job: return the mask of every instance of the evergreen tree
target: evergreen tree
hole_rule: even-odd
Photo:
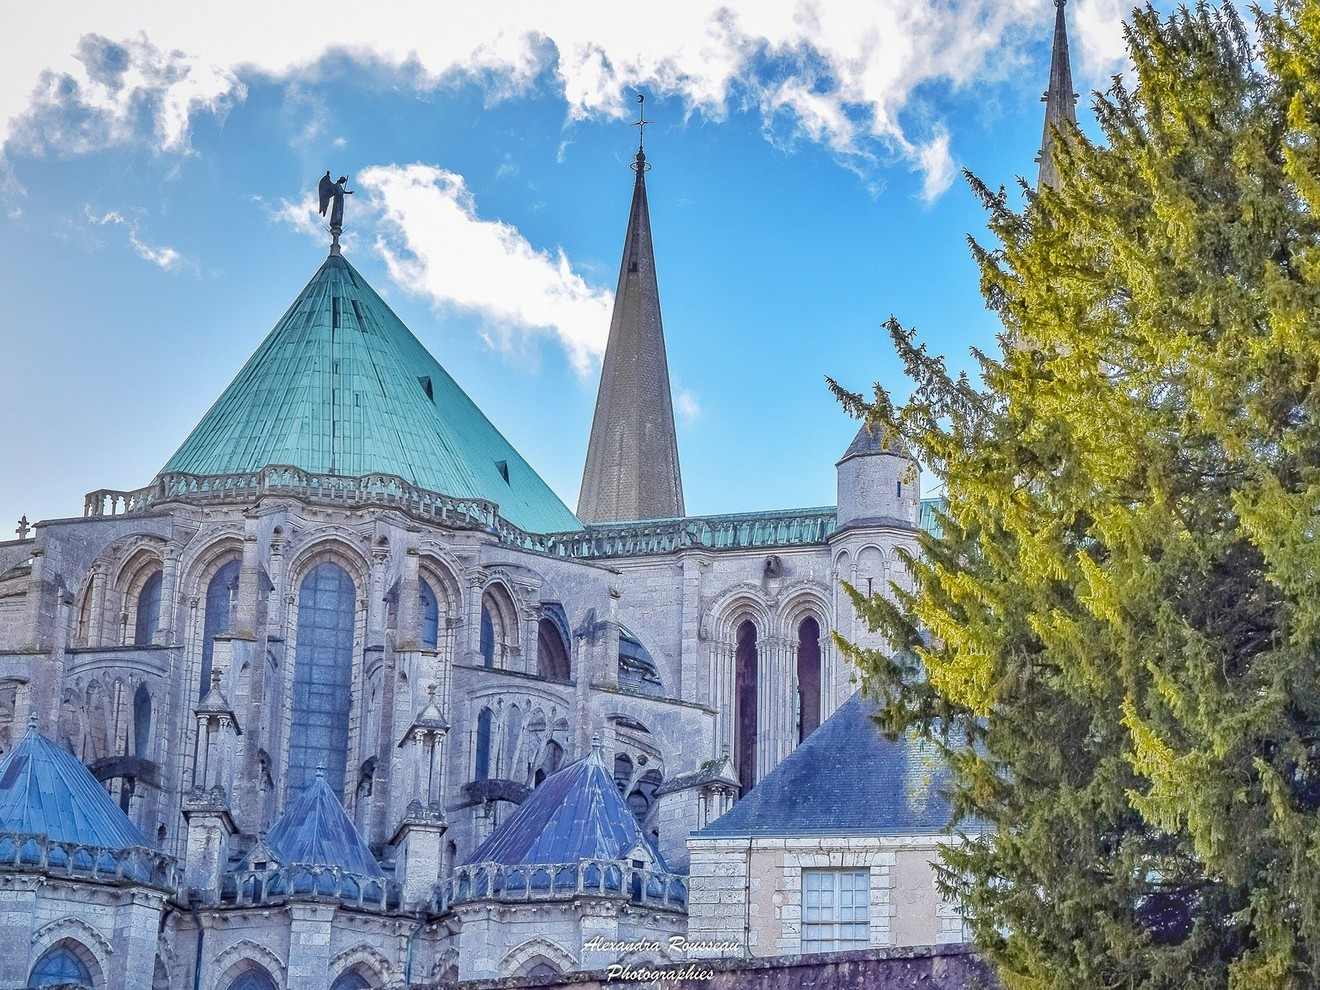
[[[1274,13],[1256,12],[1256,42],[1230,6],[1183,9],[1166,19],[1149,7],[1134,11],[1125,33],[1135,71],[1093,102],[1104,141],[1061,134],[1059,189],[1027,190],[1024,208],[968,176],[986,209],[995,247],[972,243],[986,301],[1004,324],[1002,357],[979,354],[981,384],[953,375],[895,320],[887,327],[914,387],[902,406],[877,385],[872,401],[830,383],[847,408],[903,439],[945,487],[941,533],[924,538],[911,592],[867,598],[849,588],[858,613],[895,648],[876,652],[840,642],[884,704],[885,729],[920,733],[942,744],[954,768],[955,810],[988,826],[986,836],[946,854],[941,883],[965,903],[974,935],[1009,988],[1320,987],[1320,223],[1320,0],[1286,0]]]

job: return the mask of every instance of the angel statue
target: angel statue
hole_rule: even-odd
[[[333,198],[333,207],[330,213],[330,229],[332,236],[332,253],[338,253],[339,236],[342,231],[344,204],[344,196],[353,194],[353,191],[346,189],[347,177],[342,175],[337,181],[332,181],[330,177],[331,173],[328,169],[319,184],[319,211],[322,216],[326,215],[327,208]]]

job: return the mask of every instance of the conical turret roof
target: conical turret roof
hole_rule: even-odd
[[[0,831],[42,835],[53,841],[76,844],[110,850],[120,850],[149,845],[144,837],[82,763],[70,753],[39,734],[34,726],[30,726],[18,745],[0,761]]]
[[[647,161],[640,148],[633,164],[636,174],[619,277],[578,505],[579,518],[588,523],[677,518],[685,513],[645,179]]]
[[[493,862],[507,865],[568,864],[591,860],[621,860],[640,845],[661,870],[664,863],[652,840],[646,836],[620,794],[604,763],[598,743],[588,755],[547,777],[503,824],[498,827],[468,858],[467,864]]]
[[[209,475],[254,472],[271,465],[290,465],[309,472],[354,477],[376,473],[396,475],[415,486],[457,497],[477,497],[497,502],[503,518],[532,533],[579,529],[576,518],[345,258],[333,254],[326,259],[299,296],[162,471]]]
[[[335,867],[360,876],[380,878],[383,874],[377,862],[346,813],[339,799],[326,783],[322,774],[318,774],[314,780],[284,811],[266,837],[266,844],[284,864]]]

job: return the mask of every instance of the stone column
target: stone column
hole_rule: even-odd
[[[179,561],[181,548],[176,541],[171,540],[166,546],[163,556],[159,619],[153,637],[153,642],[157,645],[171,645],[177,641],[176,632],[178,609],[177,589]]]
[[[476,567],[467,576],[467,634],[461,654],[463,662],[475,666],[483,666],[484,660],[480,651],[480,631],[481,625],[482,591],[487,576],[482,568]]]
[[[336,905],[296,901],[289,904],[290,935],[286,990],[323,990],[329,983],[328,963],[331,956],[331,939]]]
[[[114,909],[114,946],[116,951],[109,959],[109,971],[106,975],[110,987],[152,987],[159,937],[160,919],[165,899],[157,892],[141,888],[129,888],[126,900]]]
[[[402,651],[416,651],[420,649],[419,599],[420,593],[420,556],[416,547],[409,546],[404,553],[397,611],[396,649]]]
[[[608,592],[608,608],[607,617],[598,635],[598,644],[599,648],[597,673],[595,679],[596,683],[608,688],[617,688],[619,684],[618,675],[618,665],[620,634],[620,625],[618,621],[618,604],[622,593],[618,588],[611,586]]]
[[[282,526],[276,526],[273,531],[269,546],[269,555],[270,577],[273,587],[270,598],[273,608],[269,610],[267,617],[268,636],[283,640],[285,631],[285,624],[288,612],[287,563],[284,553],[285,540]]]
[[[103,645],[103,625],[107,596],[108,571],[104,565],[98,564],[92,567],[92,600],[87,631],[87,642],[79,645],[98,646]],[[33,580],[32,587],[39,588],[38,584]],[[39,561],[34,559],[34,572]],[[38,642],[34,636],[33,643]]]
[[[185,798],[182,809],[187,826],[183,881],[185,890],[196,890],[204,903],[218,903],[222,877],[228,865],[230,841],[237,831],[229,812],[222,788],[208,790],[196,789]]]
[[[256,638],[258,612],[260,593],[260,546],[255,530],[255,518],[249,516],[246,520],[246,532],[244,538],[240,567],[237,610],[232,634],[234,638],[252,640]]]
[[[29,968],[35,961],[31,956],[31,934],[40,916],[37,907],[37,890],[47,882],[45,877],[29,874],[7,876],[4,885],[0,887],[0,932],[5,933],[0,941],[6,951],[0,952],[0,987],[26,987]]]
[[[538,601],[528,601],[523,610],[523,646],[522,655],[524,672],[531,674],[537,674],[540,668],[539,659],[539,624],[543,614],[543,604]]]
[[[704,646],[701,636],[701,608],[703,579],[709,568],[709,560],[703,555],[684,553],[680,566],[681,623],[680,636],[680,682],[676,687],[676,695],[684,700],[698,702],[704,700],[701,693],[708,685],[702,685],[700,666]]]

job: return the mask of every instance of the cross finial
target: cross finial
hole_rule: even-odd
[[[603,743],[599,733],[593,733],[591,745],[593,754],[597,757],[603,760]]]
[[[637,97],[639,118],[631,124],[639,128],[639,144],[634,160],[631,166],[633,170],[639,173],[649,170],[644,151],[644,128],[651,122],[644,117],[644,94],[638,92]]]
[[[28,729],[32,732],[37,733],[39,721],[37,712],[34,710],[29,713],[28,720]]]
[[[31,528],[25,514],[20,519],[16,530],[19,540],[26,540]]]
[[[324,780],[326,775],[326,768],[323,762],[316,767],[315,776],[317,780]]]

